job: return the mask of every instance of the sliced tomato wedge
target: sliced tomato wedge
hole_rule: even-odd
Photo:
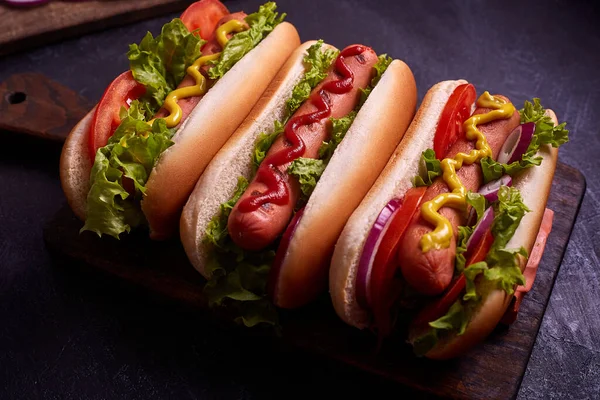
[[[466,286],[466,278],[462,273],[451,285],[442,297],[425,307],[414,320],[414,324],[419,325],[425,325],[443,316],[449,309],[464,291]],[[466,263],[466,268],[480,261],[484,261],[493,243],[494,239],[490,228],[485,234],[469,259]]]
[[[222,4],[219,0],[201,0],[192,4],[185,10],[181,16],[181,19],[183,23],[190,32],[198,31],[202,39],[208,40],[216,28],[217,24],[222,18],[230,13],[226,6]]]
[[[476,99],[476,90],[472,84],[464,84],[457,87],[451,95],[440,117],[434,140],[434,150],[438,159],[444,159],[449,149],[464,132],[463,127],[463,123],[470,117],[472,107]]]
[[[401,238],[414,217],[424,195],[427,187],[410,188],[406,193],[401,205],[391,217],[391,221],[387,231],[380,244],[375,257],[369,284],[371,307],[376,325],[380,335],[385,335],[391,331],[391,321],[390,310],[398,294],[396,288],[397,283],[393,276],[397,269],[396,256]]]
[[[95,157],[96,151],[107,144],[109,139],[120,124],[120,118],[119,113],[122,106],[128,108],[131,101],[136,100],[143,96],[146,90],[144,86],[136,81],[133,77],[131,71],[127,71],[118,76],[107,88],[97,106],[91,125],[88,143],[90,158],[93,164]]]

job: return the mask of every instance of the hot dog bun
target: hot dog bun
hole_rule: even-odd
[[[75,214],[79,219],[84,220],[86,213],[86,200],[90,185],[91,161],[89,157],[88,148],[88,135],[91,123],[96,107],[94,107],[73,129],[65,141],[61,154],[60,163],[60,176],[62,188],[66,196],[69,205]]]
[[[258,135],[262,132],[272,132],[274,121],[282,119],[285,111],[285,103],[293,88],[301,79],[305,71],[303,60],[306,50],[317,41],[310,41],[304,43],[295,50],[278,73],[248,116],[224,146],[219,150],[198,181],[183,210],[180,221],[180,236],[186,252],[192,264],[205,278],[210,278],[204,269],[209,253],[212,249],[210,245],[202,243],[208,223],[219,210],[220,204],[230,199],[236,189],[238,177],[242,176],[249,180],[252,173],[251,155]],[[324,50],[329,48],[336,49],[332,46],[324,45]]]
[[[411,70],[402,62],[396,59],[390,65],[361,109],[342,142],[338,147],[304,209],[303,216],[290,243],[275,286],[273,301],[278,307],[296,307],[313,299],[326,284],[328,264],[335,242],[348,217],[359,203],[381,171],[409,124],[416,108],[416,85]],[[205,269],[208,257],[212,249],[211,245],[204,242],[208,223],[219,211],[219,205],[231,198],[235,190],[239,175],[250,179],[252,171],[251,156],[258,133],[266,131],[271,132],[274,121],[284,114],[285,101],[304,72],[303,59],[305,51],[316,42],[306,42],[293,54],[247,118],[211,162],[198,182],[183,211],[180,224],[181,238],[188,257],[196,269],[206,277],[210,278]]]
[[[544,157],[541,165],[526,169],[513,179],[513,186],[519,189],[524,203],[531,211],[526,213],[506,248],[518,248],[522,246],[531,254],[542,220],[551,188],[558,157],[558,149],[547,145],[543,145],[537,155]],[[453,335],[446,338],[424,355],[433,359],[446,359],[459,356],[486,338],[499,323],[511,301],[512,297],[502,290],[490,288],[481,292],[482,300],[479,307],[472,316],[464,334],[460,336]],[[551,109],[545,112],[553,121],[556,126],[558,122],[555,114]],[[525,268],[526,264],[525,260],[521,258],[521,271]],[[413,336],[419,332],[412,331]]]
[[[424,150],[433,146],[433,140],[440,115],[452,92],[460,85],[467,82],[463,80],[442,81],[432,87],[426,94],[412,123],[381,174],[361,203],[349,219],[337,241],[330,268],[329,279],[330,294],[337,314],[347,323],[361,329],[369,326],[370,320],[368,313],[359,306],[356,300],[354,284],[363,247],[372,225],[383,207],[395,196],[402,196],[412,186],[411,179],[418,174],[420,156]]]
[[[377,178],[408,127],[416,109],[416,84],[410,68],[400,60],[394,60],[390,65],[358,114],[320,179],[307,204],[289,245],[274,286],[273,303],[281,308],[293,308],[301,306],[312,300],[326,287],[328,266],[336,241],[349,217],[360,203]]]
[[[172,140],[176,143],[161,155],[148,180],[146,196],[142,202],[142,208],[150,227],[150,234],[153,239],[163,239],[172,235],[177,229],[181,210],[198,179],[210,161],[248,114],[292,51],[300,44],[298,33],[293,25],[287,22],[282,22],[270,34],[245,56],[211,88],[181,125]],[[89,174],[91,161],[86,159],[87,134],[91,118],[88,114],[73,130],[69,136],[61,160],[61,182],[69,203],[79,218],[85,219],[85,196],[89,187]],[[87,169],[83,164],[87,161]]]

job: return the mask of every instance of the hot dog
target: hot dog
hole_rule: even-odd
[[[286,172],[292,161],[276,164],[269,163],[280,153],[290,147],[290,141],[282,134],[276,140],[268,151],[264,164],[239,200],[229,216],[228,229],[232,240],[242,248],[250,250],[259,250],[269,245],[282,233],[292,216],[294,207],[301,193],[299,182]],[[379,58],[371,48],[353,56],[343,58],[349,72],[348,77],[352,78],[351,87],[340,94],[327,90],[328,86],[337,84],[340,80],[339,71],[333,67],[321,84],[315,88],[313,96],[300,107],[290,119],[289,125],[297,124],[296,131],[305,149],[301,157],[317,159],[321,144],[328,140],[331,124],[327,117],[308,124],[302,124],[301,117],[309,115],[318,115],[322,112],[319,107],[322,95],[329,108],[329,118],[342,118],[355,108],[360,100],[361,88],[366,88],[371,80],[373,68]],[[264,168],[274,168],[283,179],[288,195],[287,201],[271,202],[268,198],[260,199],[269,188],[262,176]],[[253,202],[258,203],[260,207],[252,206]]]
[[[402,328],[408,328],[408,340],[417,354],[432,358],[448,358],[460,356],[486,337],[500,321],[518,287],[526,282],[522,272],[538,235],[552,182],[559,146],[568,141],[568,132],[551,110],[545,110],[536,98],[518,111],[507,97],[484,93],[477,98],[474,86],[463,80],[440,82],[428,91],[407,133],[378,179],[347,222],[336,244],[329,275],[331,297],[337,313],[345,322],[362,329],[371,327],[382,337],[388,336],[394,328],[395,316],[399,309],[410,319]]]
[[[456,246],[457,227],[466,225],[468,216],[466,212],[449,207],[444,207],[439,211],[452,225],[453,237],[448,248],[444,249],[432,250],[426,253],[419,251],[419,243],[423,235],[433,230],[431,225],[420,217],[406,230],[398,252],[398,262],[401,268],[403,276],[409,285],[419,292],[426,295],[436,295],[442,293],[449,285],[454,273],[454,262]],[[510,119],[497,120],[481,126],[481,130],[484,134],[492,151],[492,157],[496,159],[501,148],[509,134],[519,125],[519,115],[516,110]],[[462,167],[457,173],[458,177],[468,191],[476,192],[482,184],[483,177],[479,164],[472,164]],[[438,177],[428,188],[423,198],[423,202],[431,200],[440,194],[448,192],[448,187],[442,177]],[[462,137],[451,147],[446,157],[453,158],[459,153],[470,153],[475,147],[475,143]],[[492,110],[480,107],[473,114],[484,114]]]
[[[183,210],[180,223],[181,240],[192,265],[209,280],[204,289],[211,305],[224,307],[238,320],[249,326],[261,323],[276,323],[277,307],[292,308],[307,304],[325,290],[328,267],[335,242],[345,222],[377,177],[406,130],[416,107],[416,88],[413,75],[406,64],[383,55],[377,56],[373,50],[364,45],[351,45],[341,51],[320,41],[309,41],[300,46],[287,61],[248,117],[213,159],[200,179]],[[255,208],[248,213],[243,205],[268,194],[268,203],[250,205]]]
[[[130,69],[119,76],[110,84],[96,107],[73,129],[64,146],[61,158],[61,183],[69,204],[77,216],[85,222],[82,229],[117,238],[134,228],[148,226],[152,239],[165,239],[176,233],[181,210],[204,168],[244,119],[290,54],[300,43],[296,29],[277,12],[275,3],[265,3],[257,12],[247,15],[243,12],[231,13],[217,0],[201,0],[190,5],[181,17],[165,24],[160,35],[155,38],[149,33],[138,45],[131,45],[128,54]]]

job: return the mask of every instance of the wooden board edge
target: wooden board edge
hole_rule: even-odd
[[[96,21],[72,25],[56,30],[48,30],[31,36],[27,36],[8,42],[0,43],[0,56],[5,56],[26,51],[63,40],[73,39],[73,38],[114,27],[130,24],[151,18],[183,10],[191,2],[188,0],[179,0],[177,1],[154,5],[144,9],[127,11]]]

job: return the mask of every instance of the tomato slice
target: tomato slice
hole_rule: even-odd
[[[192,4],[185,10],[181,16],[181,20],[188,30],[192,32],[199,30],[200,37],[205,40],[208,40],[216,28],[218,22],[225,16],[230,14],[228,9],[218,0],[201,0]]]
[[[466,287],[466,279],[463,273],[452,284],[442,297],[425,307],[414,320],[414,323],[418,325],[425,325],[443,316],[459,297]],[[490,227],[486,232],[474,251],[472,255],[466,263],[466,268],[475,263],[485,260],[486,257],[493,243],[494,239]]]
[[[393,276],[397,269],[396,256],[401,238],[415,215],[419,205],[428,187],[411,188],[406,192],[401,205],[392,215],[390,224],[377,250],[369,283],[370,306],[380,335],[387,335],[391,330],[390,310],[395,300],[398,290],[394,290],[397,283]]]
[[[451,95],[441,115],[436,131],[434,142],[434,150],[438,159],[443,159],[446,155],[449,149],[463,133],[463,123],[470,117],[472,107],[476,99],[476,90],[472,84],[464,84],[457,87]]]
[[[109,139],[117,128],[120,123],[120,118],[119,114],[121,107],[128,107],[132,100],[136,100],[143,96],[146,90],[144,86],[135,80],[132,75],[131,71],[127,71],[118,76],[108,87],[99,102],[93,118],[88,141],[88,148],[92,164],[95,158],[96,151],[107,144]]]

